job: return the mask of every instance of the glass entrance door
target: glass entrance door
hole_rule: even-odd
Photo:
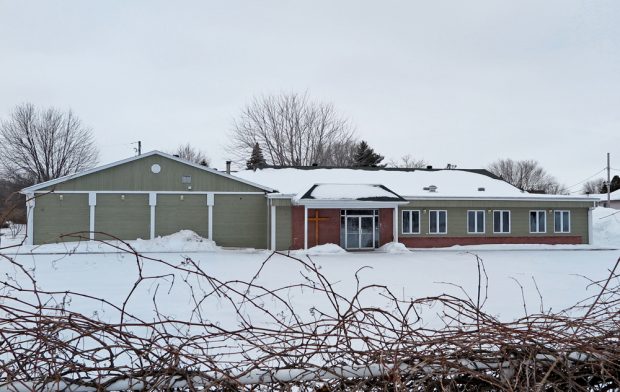
[[[360,217],[360,234],[359,232],[360,240],[360,248],[374,248],[374,225],[375,227],[374,217]]]
[[[343,210],[342,216],[341,235],[342,246],[347,249],[371,249],[376,247],[378,242],[378,215],[376,210]]]

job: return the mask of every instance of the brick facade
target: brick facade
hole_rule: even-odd
[[[319,218],[328,218],[326,220],[319,222],[319,237],[317,242],[315,236],[315,223],[311,221],[308,222],[308,247],[330,243],[340,245],[340,209],[308,209],[308,218],[314,218],[317,210]],[[294,206],[292,212],[292,235],[293,233],[292,246],[293,249],[303,249],[304,245],[304,206]]]
[[[582,244],[581,236],[547,236],[503,237],[487,237],[483,236],[459,237],[448,237],[438,236],[436,237],[400,237],[399,241],[408,247],[415,248],[448,247],[456,245],[469,245],[492,244]]]
[[[319,238],[317,243],[315,236],[315,223],[311,221],[308,222],[308,247],[330,243],[340,245],[340,219],[341,209],[308,209],[308,218],[314,218],[317,210],[320,218],[327,218],[327,220],[319,222]],[[292,206],[292,249],[303,249],[304,245],[304,206]],[[391,242],[393,238],[393,209],[379,209],[379,246]]]
[[[505,236],[459,236],[455,237],[437,236],[401,237],[399,241],[408,247],[415,248],[447,247],[457,245],[504,244],[578,244],[582,242],[581,236],[521,236],[517,237]],[[330,243],[340,245],[340,209],[308,209],[308,218],[314,218],[317,211],[320,218],[327,218],[319,223],[319,237],[317,242],[315,235],[315,222],[308,221],[308,247]],[[304,206],[292,206],[292,249],[304,249]],[[379,246],[393,241],[393,209],[379,209]]]

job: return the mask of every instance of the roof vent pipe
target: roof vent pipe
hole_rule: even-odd
[[[231,173],[231,161],[226,161],[226,173],[229,174]]]

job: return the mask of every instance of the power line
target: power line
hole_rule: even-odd
[[[585,179],[577,183],[566,188],[567,190],[576,186],[582,184],[606,170],[606,167]]]

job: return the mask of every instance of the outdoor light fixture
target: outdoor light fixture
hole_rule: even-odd
[[[121,196],[121,200],[125,200],[125,196],[123,193]]]
[[[184,199],[184,195],[180,195],[180,200],[183,201]]]
[[[63,195],[59,195],[59,200],[62,201],[63,199]]]

